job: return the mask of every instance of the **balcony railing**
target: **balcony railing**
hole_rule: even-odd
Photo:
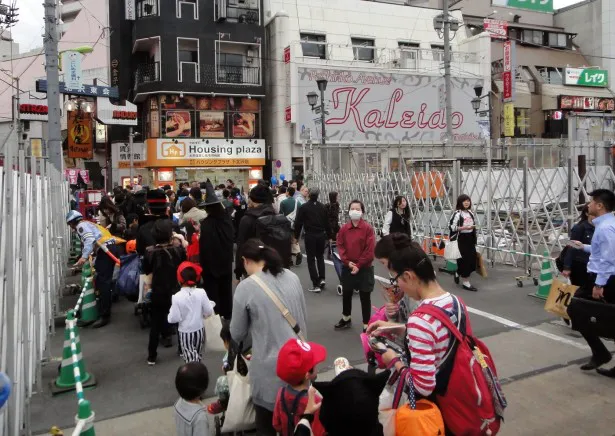
[[[260,74],[260,67],[239,66],[225,65],[218,64],[217,67],[217,83],[234,84],[260,85],[261,81]]]
[[[142,18],[151,16],[155,16],[159,15],[159,8],[158,6],[159,0],[136,0],[136,14],[137,18]]]
[[[256,9],[244,7],[228,6],[226,12],[226,17],[229,19],[236,19],[239,23],[258,24],[259,22],[259,11],[256,7]]]
[[[161,80],[160,73],[160,62],[154,62],[152,63],[139,64],[136,69],[135,74],[135,86],[142,84],[157,82]]]

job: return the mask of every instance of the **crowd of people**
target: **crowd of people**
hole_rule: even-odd
[[[107,252],[119,256],[124,249],[117,240],[135,240],[151,317],[147,365],[156,365],[158,344],[171,348],[174,329],[178,336],[178,352],[186,362],[177,370],[176,385],[180,398],[175,406],[178,435],[213,434],[206,415],[226,412],[232,392],[224,375],[215,382],[219,400],[205,408],[199,402],[209,384],[209,372],[202,363],[203,344],[212,333],[205,330],[203,319],[217,314],[223,322],[219,334],[227,351],[223,361],[225,372],[235,369],[244,358],[250,361],[251,402],[255,412],[254,425],[258,435],[383,435],[382,394],[389,389],[397,399],[418,397],[435,403],[444,420],[441,434],[459,434],[459,428],[477,426],[477,431],[463,434],[496,434],[506,405],[488,349],[473,337],[475,359],[483,368],[469,376],[458,361],[466,356],[460,337],[472,337],[470,319],[462,299],[443,289],[437,280],[433,264],[422,248],[411,239],[411,217],[406,197],[396,197],[381,229],[375,229],[365,220],[366,206],[358,199],[341,206],[337,192],[328,193],[328,204],[320,202],[320,189],[292,181],[275,188],[262,181],[245,195],[230,181],[215,188],[210,182],[181,184],[178,189],[115,188],[113,196],[101,199],[97,226],[72,209],[66,219],[84,242],[79,266],[94,254],[100,319],[92,326],[98,328],[110,323],[115,263]],[[327,287],[324,256],[337,256],[341,262],[342,318],[333,326],[337,330],[350,328],[353,291],[359,292],[364,339],[370,344],[365,359],[373,358],[383,371],[373,374],[353,368],[343,359],[336,359],[336,377],[330,382],[315,382],[318,364],[326,360],[327,350],[321,345],[307,341],[308,313],[301,281],[291,268],[302,263],[301,239],[304,243],[311,285],[306,291],[318,293]],[[598,189],[571,233],[572,241],[564,259],[564,275],[579,287],[578,298],[615,303],[615,193]],[[468,279],[477,267],[477,223],[469,196],[461,195],[449,222],[450,240],[458,242],[459,254],[455,279],[467,291],[477,291]],[[583,321],[586,308],[570,314],[573,326],[581,332],[594,353],[582,370],[596,369],[604,375],[615,378],[615,370],[600,369],[612,357],[597,335]],[[374,315],[370,296],[375,285],[374,264],[375,258],[389,270],[391,299]],[[480,413],[468,409],[475,399],[478,394]],[[101,243],[103,230],[113,236]],[[476,377],[485,377],[484,383],[476,382]],[[463,418],[455,409],[464,408]]]

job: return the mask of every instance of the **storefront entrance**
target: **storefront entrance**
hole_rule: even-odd
[[[192,182],[194,181],[203,182],[209,179],[214,187],[222,184],[226,186],[229,179],[233,181],[237,187],[241,188],[248,189],[250,176],[250,167],[210,167],[208,168],[176,168],[175,173],[175,180],[176,184],[183,182]]]

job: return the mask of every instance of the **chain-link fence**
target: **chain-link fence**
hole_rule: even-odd
[[[54,316],[59,310],[59,293],[63,284],[67,258],[69,229],[64,220],[68,207],[68,186],[59,172],[42,159],[26,157],[24,151],[20,151],[15,155],[10,148],[17,148],[17,144],[7,144],[0,168],[0,280],[0,370],[8,375],[12,382],[12,392],[5,410],[0,415],[0,434],[11,436],[30,434],[30,400],[33,393],[42,391],[41,363],[46,359],[48,338],[54,331]]]
[[[485,142],[448,145],[430,143],[373,145],[367,144],[340,144],[312,147],[310,154],[313,171],[309,183],[319,186],[322,192],[338,191],[343,209],[354,198],[360,199],[367,207],[366,219],[379,231],[396,195],[406,196],[410,206],[413,237],[432,253],[441,253],[434,242],[448,234],[448,223],[459,195],[464,193],[470,196],[477,216],[479,245],[490,261],[529,268],[532,257],[541,257],[546,250],[553,256],[560,252],[569,228],[578,217],[580,207],[588,200],[588,193],[597,188],[613,189],[615,181],[612,165],[612,148],[610,142],[569,142],[558,140],[548,141],[495,141],[489,148]]]

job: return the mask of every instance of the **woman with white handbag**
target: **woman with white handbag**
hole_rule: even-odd
[[[302,341],[306,332],[307,311],[302,286],[297,275],[283,267],[284,263],[277,251],[257,239],[250,239],[242,245],[239,256],[249,277],[239,283],[235,291],[230,329],[233,340],[238,344],[252,336],[252,357],[249,367],[249,375],[251,387],[251,398],[255,411],[255,426],[259,436],[276,436],[272,422],[277,393],[284,383],[276,376],[276,367],[279,350],[290,338],[299,337]],[[229,407],[227,411],[227,419],[230,412],[234,394],[232,385],[229,380],[231,386]]]
[[[471,284],[469,278],[472,272],[476,271],[477,261],[476,244],[477,240],[476,231],[476,221],[475,216],[471,210],[472,202],[468,195],[462,194],[457,198],[456,210],[449,222],[450,240],[445,249],[445,258],[450,261],[457,257],[457,270],[455,273],[455,283],[459,284],[461,276],[462,288],[466,290],[476,292],[478,289]],[[455,245],[457,245],[457,253],[455,250]]]

